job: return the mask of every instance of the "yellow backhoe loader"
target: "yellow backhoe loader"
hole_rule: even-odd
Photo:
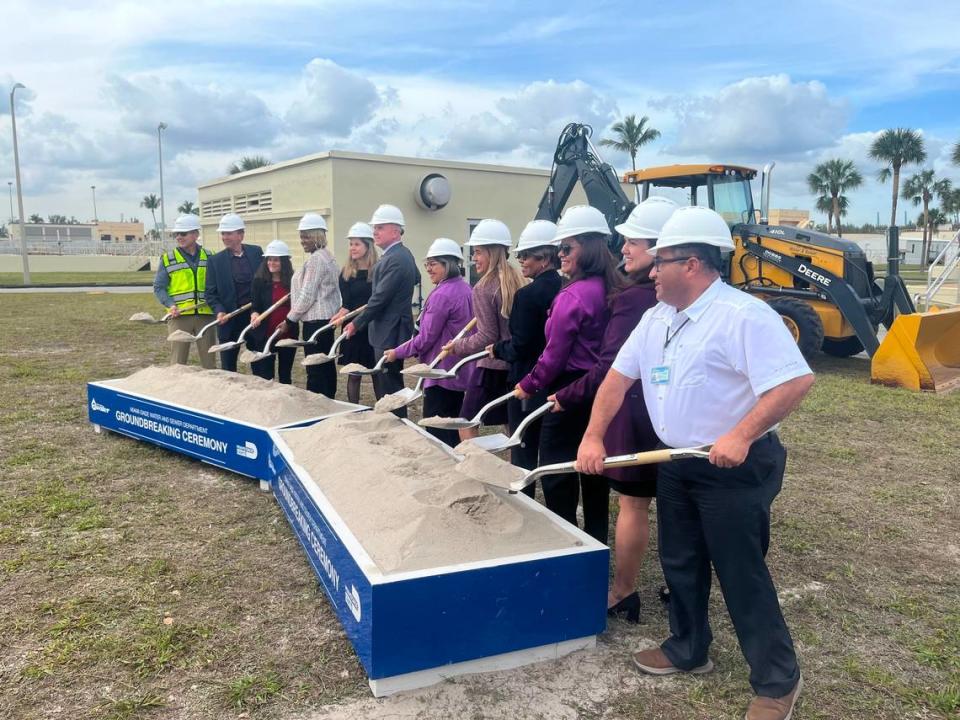
[[[888,230],[888,270],[885,278],[877,280],[863,250],[851,241],[804,228],[768,224],[771,164],[763,168],[760,213],[755,212],[751,183],[758,171],[746,166],[707,164],[654,167],[625,173],[624,182],[639,185],[641,200],[653,194],[667,195],[681,204],[708,206],[722,215],[730,225],[736,248],[729,258],[724,280],[767,301],[778,312],[807,357],[819,351],[844,358],[865,351],[872,359],[872,380],[877,383],[940,392],[960,388],[960,308],[934,313],[917,313],[899,273],[899,238],[896,226]],[[561,134],[547,191],[542,198],[537,217],[555,221],[579,178],[589,202],[605,213],[611,226],[624,220],[634,205],[625,195],[612,168],[601,161],[590,140],[590,126],[571,124]],[[881,343],[877,334],[880,324],[889,330]]]

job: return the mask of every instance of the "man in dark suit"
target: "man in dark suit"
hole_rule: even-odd
[[[419,274],[413,254],[403,245],[404,219],[400,209],[391,205],[380,205],[369,222],[373,227],[375,244],[383,253],[372,271],[372,293],[364,311],[343,330],[348,336],[369,326],[369,340],[378,359],[388,349],[393,348],[411,338],[413,334],[412,293],[419,280]],[[404,388],[401,360],[383,365],[384,372],[373,375],[374,389],[377,399]],[[406,408],[393,411],[400,417],[406,417]]]
[[[253,276],[262,261],[263,251],[258,245],[243,244],[245,224],[239,215],[231,213],[223,216],[218,227],[224,248],[209,259],[206,292],[206,300],[216,314],[219,324],[217,330],[220,343],[235,341],[250,321],[249,309],[228,320],[228,314],[251,301],[251,288]],[[221,369],[236,372],[237,359],[240,348],[220,352]]]

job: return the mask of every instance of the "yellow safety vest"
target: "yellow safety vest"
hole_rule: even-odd
[[[212,310],[205,302],[205,291],[207,256],[205,250],[200,246],[198,261],[196,268],[190,265],[178,248],[174,248],[174,257],[171,261],[169,252],[163,254],[162,261],[169,277],[167,291],[176,305],[181,309],[198,305],[198,309],[188,311],[184,314],[213,314]]]

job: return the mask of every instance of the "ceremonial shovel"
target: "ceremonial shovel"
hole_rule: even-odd
[[[335,322],[331,322],[318,329],[306,340],[299,340],[290,338],[282,339],[276,343],[276,347],[300,347],[316,343],[319,336],[322,333],[335,328],[339,325],[361,313],[366,308],[366,304],[356,309],[347,313],[341,318]]]
[[[453,378],[462,367],[469,363],[489,356],[488,351],[484,350],[465,357],[448,370],[438,369],[432,366],[430,369],[420,368],[422,369],[411,368],[401,371],[404,374],[423,379],[442,379]],[[434,361],[434,365],[443,358],[439,357]]]
[[[509,437],[502,433],[481,436],[463,441],[490,452],[498,452],[521,444],[523,435],[529,426],[543,415],[551,410],[554,404],[552,401],[548,401],[530,413],[517,427],[513,434]],[[484,412],[486,407],[480,410]]]
[[[248,331],[253,328],[252,322],[245,327],[236,341],[230,341],[212,346],[208,352],[211,353],[217,353],[232,349],[241,345]],[[287,294],[260,314],[258,318],[263,319],[279,307],[289,299],[290,295]]]
[[[168,342],[178,342],[191,343],[199,340],[205,332],[219,323],[217,319],[200,328],[202,329],[195,335],[182,330],[176,330],[167,337]],[[224,320],[229,320],[251,308],[251,303],[248,303],[225,315]]]
[[[514,396],[513,390],[489,402],[480,409],[472,419],[461,418],[426,418],[419,421],[419,425],[426,427],[449,430],[458,430],[476,427],[480,425],[483,415],[493,408],[507,401]]]
[[[667,462],[680,459],[696,458],[707,459],[712,445],[704,445],[698,447],[675,449],[666,449],[615,456],[606,457],[603,464],[604,469],[636,466]],[[575,472],[575,462],[567,462],[542,466],[528,471],[522,471],[523,477],[510,483],[509,489],[512,493],[519,491],[539,478],[546,475]]]
[[[241,353],[239,358],[241,362],[249,364],[271,357],[275,351],[271,349],[273,343],[276,339],[284,330],[284,323],[277,327],[275,331],[270,336],[267,341],[263,351],[247,353]]]
[[[174,316],[168,311],[165,315],[158,319],[153,318],[149,313],[143,312],[136,313],[129,318],[130,321],[143,323],[146,324],[160,324],[165,322]],[[195,304],[180,309],[181,313],[197,309],[200,306]]]
[[[331,347],[329,353],[317,353],[307,356],[301,361],[301,365],[308,366],[322,364],[336,360],[339,356],[339,347],[347,338],[347,334],[341,333]]]

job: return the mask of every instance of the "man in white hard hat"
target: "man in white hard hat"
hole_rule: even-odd
[[[208,255],[198,243],[200,228],[199,218],[191,213],[177,217],[172,231],[177,244],[172,252],[166,252],[161,256],[154,282],[154,294],[158,301],[167,308],[172,317],[169,321],[170,332],[180,330],[194,335],[211,319],[212,311],[205,298]],[[201,365],[206,369],[216,368],[216,359],[208,352],[213,343],[213,338],[205,333],[196,343]],[[191,343],[176,342],[172,344],[171,364],[187,364]]]
[[[245,226],[243,219],[234,212],[222,216],[217,229],[225,249],[214,254],[209,260],[207,282],[207,301],[216,315],[218,322],[217,332],[219,343],[234,342],[250,321],[250,309],[228,319],[229,314],[251,302],[252,277],[263,259],[263,250],[258,245],[244,244]],[[236,371],[239,347],[220,352],[221,370]]]
[[[420,277],[413,254],[402,243],[405,221],[400,209],[391,205],[381,205],[376,209],[369,223],[373,228],[375,244],[383,253],[372,272],[372,293],[365,310],[343,329],[348,337],[365,328],[369,328],[369,340],[378,359],[388,349],[394,348],[412,337],[414,326],[412,310],[413,291]],[[384,372],[373,375],[375,395],[378,399],[403,388],[402,360],[383,364]],[[406,407],[393,411],[397,416],[406,417]]]
[[[617,356],[596,396],[590,424],[578,452],[578,468],[586,473],[603,471],[603,435],[631,384],[640,378],[650,419],[663,446],[674,448],[712,444],[708,460],[696,458],[661,464],[658,475],[657,506],[661,564],[670,593],[670,637],[658,648],[634,654],[634,663],[643,672],[655,675],[709,672],[714,666],[707,653],[712,639],[708,616],[712,564],[721,584],[724,599],[750,670],[750,683],[756,695],[746,714],[747,720],[785,720],[790,717],[803,684],[792,642],[765,559],[769,541],[771,504],[781,488],[786,455],[777,435],[778,423],[795,409],[814,383],[813,374],[777,313],[762,301],[724,283],[720,277],[721,252],[734,250],[730,232],[723,218],[708,208],[687,207],[677,210],[663,226],[654,254],[653,277],[659,303],[646,313]]]

